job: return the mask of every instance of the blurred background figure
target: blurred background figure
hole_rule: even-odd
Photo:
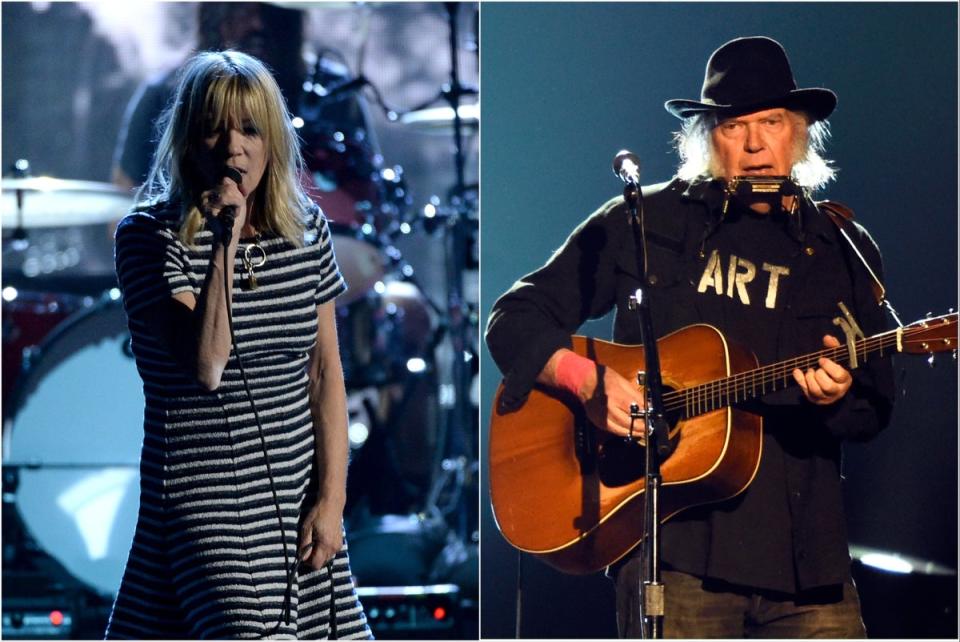
[[[301,137],[306,170],[300,180],[331,221],[336,257],[350,288],[337,302],[338,331],[348,393],[352,458],[346,510],[354,572],[373,632],[378,638],[477,637],[477,261],[478,5],[471,3],[139,3],[123,7],[94,3],[22,3],[3,7],[3,185],[3,637],[99,637],[119,579],[136,519],[143,396],[132,358],[113,267],[113,227],[130,205],[152,159],[157,117],[173,93],[174,69],[194,51],[234,48],[263,59],[275,74]]]

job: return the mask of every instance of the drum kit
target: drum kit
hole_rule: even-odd
[[[141,383],[133,360],[113,262],[113,235],[117,223],[132,205],[131,193],[104,183],[30,176],[28,163],[19,160],[11,176],[2,179],[3,449],[4,590],[8,573],[27,570],[38,558],[63,570],[69,581],[108,601],[119,585],[136,522],[144,401]],[[301,182],[330,220],[335,255],[350,290],[337,301],[338,332],[348,392],[390,389],[386,411],[378,410],[386,433],[407,407],[441,396],[432,391],[413,401],[406,380],[413,373],[437,370],[437,346],[450,327],[447,306],[435,305],[419,286],[414,271],[394,242],[413,229],[424,215],[414,206],[400,166],[386,166],[365,117],[342,120],[330,116],[335,110],[312,110],[306,98],[294,126],[299,126],[305,164]],[[436,128],[443,115],[423,115],[424,128]],[[421,127],[413,113],[410,127]],[[404,443],[403,449],[417,449],[417,444]]]

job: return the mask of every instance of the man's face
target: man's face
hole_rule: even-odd
[[[797,158],[796,147],[797,137],[801,135],[799,119],[784,108],[776,108],[755,112],[721,120],[711,132],[713,150],[712,167],[714,177],[728,179],[743,175],[789,175]]]

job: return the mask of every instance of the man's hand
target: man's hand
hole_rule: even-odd
[[[646,423],[644,419],[631,420],[630,409],[632,403],[643,409],[644,393],[636,384],[632,384],[613,369],[601,366],[599,370],[603,374],[602,385],[598,385],[597,375],[592,376],[592,382],[588,381],[581,391],[580,397],[590,421],[600,428],[617,435],[626,437],[630,435],[631,422],[633,421],[633,436],[641,443],[645,443],[645,431]]]
[[[816,405],[826,405],[833,404],[844,396],[851,386],[853,381],[850,372],[832,360],[821,356],[818,369],[808,368],[805,373],[798,368],[793,370],[793,377],[802,389],[807,400]],[[836,338],[826,334],[823,338],[823,346],[830,348],[840,347],[840,343]]]
[[[561,388],[575,395],[584,406],[588,417],[597,427],[621,436],[628,436],[630,432],[630,408],[633,403],[643,408],[644,392],[615,371],[565,349],[559,349],[551,356],[540,375],[538,381]],[[643,440],[646,421],[637,419],[634,426],[634,437]],[[598,380],[598,372],[603,379]]]

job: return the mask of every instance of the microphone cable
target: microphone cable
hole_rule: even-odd
[[[299,561],[295,558],[293,564],[291,564],[287,548],[286,534],[275,481],[269,459],[263,426],[252,394],[235,334],[228,276],[228,247],[232,237],[232,215],[226,215],[228,225],[224,226],[224,231],[221,235],[224,263],[223,275],[224,281],[224,297],[231,343],[231,349],[236,359],[246,393],[256,421],[270,488],[280,529],[286,578],[286,586],[280,618],[276,625],[275,630],[283,623],[289,625],[292,596],[293,581]],[[299,550],[299,535],[296,546]],[[225,407],[223,414],[227,415]]]

